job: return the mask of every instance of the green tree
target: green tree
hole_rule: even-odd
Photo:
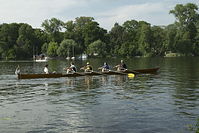
[[[176,22],[180,25],[181,28],[189,28],[187,27],[191,24],[196,24],[199,18],[197,11],[198,9],[197,5],[192,3],[188,3],[184,5],[180,4],[177,4],[174,9],[175,10],[171,10],[170,12],[172,15],[173,13],[176,18]]]
[[[58,44],[55,42],[51,42],[48,44],[47,55],[51,57],[56,57],[57,55]]]
[[[164,28],[158,26],[154,26],[151,28],[152,34],[152,42],[151,51],[150,51],[153,57],[154,56],[159,56],[164,55],[164,54],[166,50],[165,45],[166,41],[165,39],[166,33],[164,29]]]
[[[33,54],[33,49],[35,42],[35,37],[33,28],[30,25],[26,24],[22,24],[21,27],[20,26],[18,33],[19,31],[19,35],[16,42],[17,42],[17,47],[21,48],[22,50],[20,52],[17,50],[16,49],[16,54],[18,58],[31,58]]]
[[[74,49],[77,45],[77,44],[74,40],[70,39],[66,39],[62,41],[58,49],[57,48],[57,52],[58,56],[62,57],[66,57],[71,53],[73,52],[71,52],[74,46]]]
[[[126,37],[124,38],[128,38],[125,40],[128,40],[124,43],[123,43],[120,49],[120,54],[128,56],[138,56],[140,54],[138,46],[139,32],[139,22],[135,20],[129,20],[125,22],[124,22],[123,26],[125,30],[126,34]],[[127,52],[128,51],[130,52]]]
[[[107,31],[104,29],[99,27],[99,25],[95,20],[94,22],[94,18],[90,17],[79,17],[74,20],[76,21],[68,21],[65,25],[66,30],[65,33],[65,39],[72,39],[76,41],[74,42],[77,42],[79,49],[79,54],[85,53],[86,50],[87,52],[87,48],[89,44],[97,40],[101,40],[105,42],[107,41]]]
[[[41,26],[45,29],[43,30],[48,33],[50,37],[50,40],[49,41],[57,42],[60,43],[61,41],[62,39],[63,41],[63,33],[61,33],[62,30],[64,26],[64,22],[63,22],[60,20],[56,18],[51,18],[49,21],[48,19],[44,20],[44,21]]]
[[[44,43],[41,48],[41,52],[44,54],[47,54],[48,47],[48,43]]]
[[[88,46],[88,54],[92,55],[96,54],[101,57],[105,57],[107,54],[106,48],[106,44],[100,40],[96,40],[98,41],[95,41]]]
[[[123,26],[125,30],[128,34],[128,37],[131,41],[134,40],[136,41],[137,40],[136,35],[137,37],[137,33],[139,29],[139,23],[135,20],[129,20],[131,21],[127,20],[129,21],[124,22]]]
[[[14,57],[16,56],[8,57],[11,55],[9,51],[11,49],[13,49],[16,44],[16,41],[18,37],[18,31],[20,26],[21,25],[16,23],[12,23],[10,24],[2,24],[0,27],[0,54],[1,58],[5,59],[9,59]],[[16,52],[12,52],[12,55],[16,54],[14,53]]]
[[[126,33],[124,27],[121,26],[117,23],[115,23],[114,26],[109,33],[110,41],[110,46],[111,46],[110,48],[111,54],[117,55],[119,54],[119,50],[121,46],[126,40]]]
[[[149,56],[151,55],[152,43],[152,33],[150,24],[146,22],[142,21],[140,21],[139,24],[139,41],[138,39],[139,49],[140,53],[144,56]]]
[[[171,52],[175,53],[177,51],[176,44],[177,43],[176,38],[177,31],[178,27],[177,28],[176,24],[171,24],[166,27],[165,28],[165,35],[166,33],[165,37],[165,41],[166,41],[164,46],[165,48],[165,52]]]
[[[136,55],[137,51],[137,49],[136,44],[131,44],[135,42],[124,42],[121,46],[119,50],[118,51],[119,55],[123,56],[124,57],[130,57]]]
[[[48,43],[48,39],[49,41],[47,33],[46,34],[43,30],[39,29],[34,29],[35,40],[34,43],[35,41],[33,48],[34,51],[33,51],[35,55],[38,55],[42,53],[42,47],[44,43]],[[44,53],[48,52],[46,51],[47,49],[47,47],[44,52]]]
[[[197,33],[195,39],[196,40],[193,46],[193,54],[197,56],[199,56],[199,20],[198,20],[196,25]]]
[[[180,4],[177,4],[174,9],[169,12],[175,15],[174,16],[176,17],[176,23],[179,27],[178,29],[177,38],[181,38],[177,41],[176,45],[177,45],[178,52],[186,55],[195,54],[194,49],[194,44],[196,44],[197,32],[196,28],[198,20],[199,20],[199,15],[197,12],[198,8],[196,4],[190,3],[188,3],[184,5]]]

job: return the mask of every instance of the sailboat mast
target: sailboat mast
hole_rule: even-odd
[[[75,55],[74,48],[74,44],[72,48],[73,56],[74,57],[70,58],[74,60],[75,58],[74,53]]]
[[[74,45],[73,47],[73,58],[74,56]]]

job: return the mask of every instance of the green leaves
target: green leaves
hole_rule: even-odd
[[[51,42],[48,44],[47,55],[51,57],[56,57],[57,55],[57,50],[59,46],[58,45],[56,42]]]
[[[74,46],[74,49],[77,45],[77,44],[74,40],[70,39],[66,39],[62,41],[58,49],[57,48],[57,52],[58,56],[63,57],[72,56],[72,50]]]
[[[95,41],[88,46],[88,52],[86,52],[90,55],[97,55],[101,57],[105,57],[107,53],[106,50],[106,44],[100,40],[96,40],[98,41]]]
[[[197,5],[190,3],[188,3],[184,5],[178,3],[174,9],[169,12],[175,15],[173,16],[175,16],[177,21],[176,20],[177,31],[175,40],[176,42],[176,48],[179,53],[186,55],[199,55],[197,54],[199,51],[196,52],[197,46],[198,39],[197,37],[199,33],[197,30],[197,25],[199,21],[199,15],[197,11],[198,9]]]
[[[185,4],[177,4],[174,9],[169,12],[176,17],[176,22],[167,26],[153,26],[145,21],[127,20],[123,24],[115,23],[111,30],[108,33],[107,30],[100,27],[99,23],[95,21],[93,17],[88,17],[82,16],[70,21],[64,22],[56,18],[46,19],[42,24],[43,29],[33,29],[30,25],[23,23],[0,24],[0,58],[7,59],[21,59],[32,58],[32,54],[39,54],[44,53],[50,56],[54,57],[58,56],[62,57],[78,55],[83,53],[87,53],[90,55],[96,55],[100,57],[109,56],[121,56],[125,57],[140,56],[163,56],[167,53],[178,53],[175,55],[190,55],[199,56],[199,20],[198,7],[196,4],[189,3]]]

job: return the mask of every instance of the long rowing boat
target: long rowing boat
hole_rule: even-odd
[[[124,73],[128,73],[141,74],[148,74],[146,73],[151,74],[152,74],[156,73],[159,69],[159,67],[156,67],[156,68],[142,69],[128,70],[124,71]]]
[[[91,72],[77,73],[73,73],[65,74],[59,73],[43,74],[18,74],[18,79],[29,79],[46,78],[52,78],[69,77],[75,77],[84,76],[89,75],[87,76],[103,75],[125,75],[129,73],[138,74],[155,73],[160,69],[158,68],[152,68],[148,69],[144,69],[130,70],[120,71],[122,72],[115,71],[99,72]]]

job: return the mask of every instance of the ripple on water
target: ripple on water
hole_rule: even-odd
[[[140,132],[159,132],[163,133],[172,132],[187,132],[185,125],[193,123],[198,114],[199,104],[198,102],[199,88],[197,75],[192,76],[186,73],[180,74],[179,69],[175,68],[171,67],[162,67],[161,72],[156,75],[139,75],[132,79],[130,79],[126,76],[96,76],[72,78],[44,79],[21,80],[17,80],[15,75],[0,75],[0,106],[1,110],[0,119],[0,132],[12,132],[16,131],[21,132],[27,132],[31,133],[35,132]]]

